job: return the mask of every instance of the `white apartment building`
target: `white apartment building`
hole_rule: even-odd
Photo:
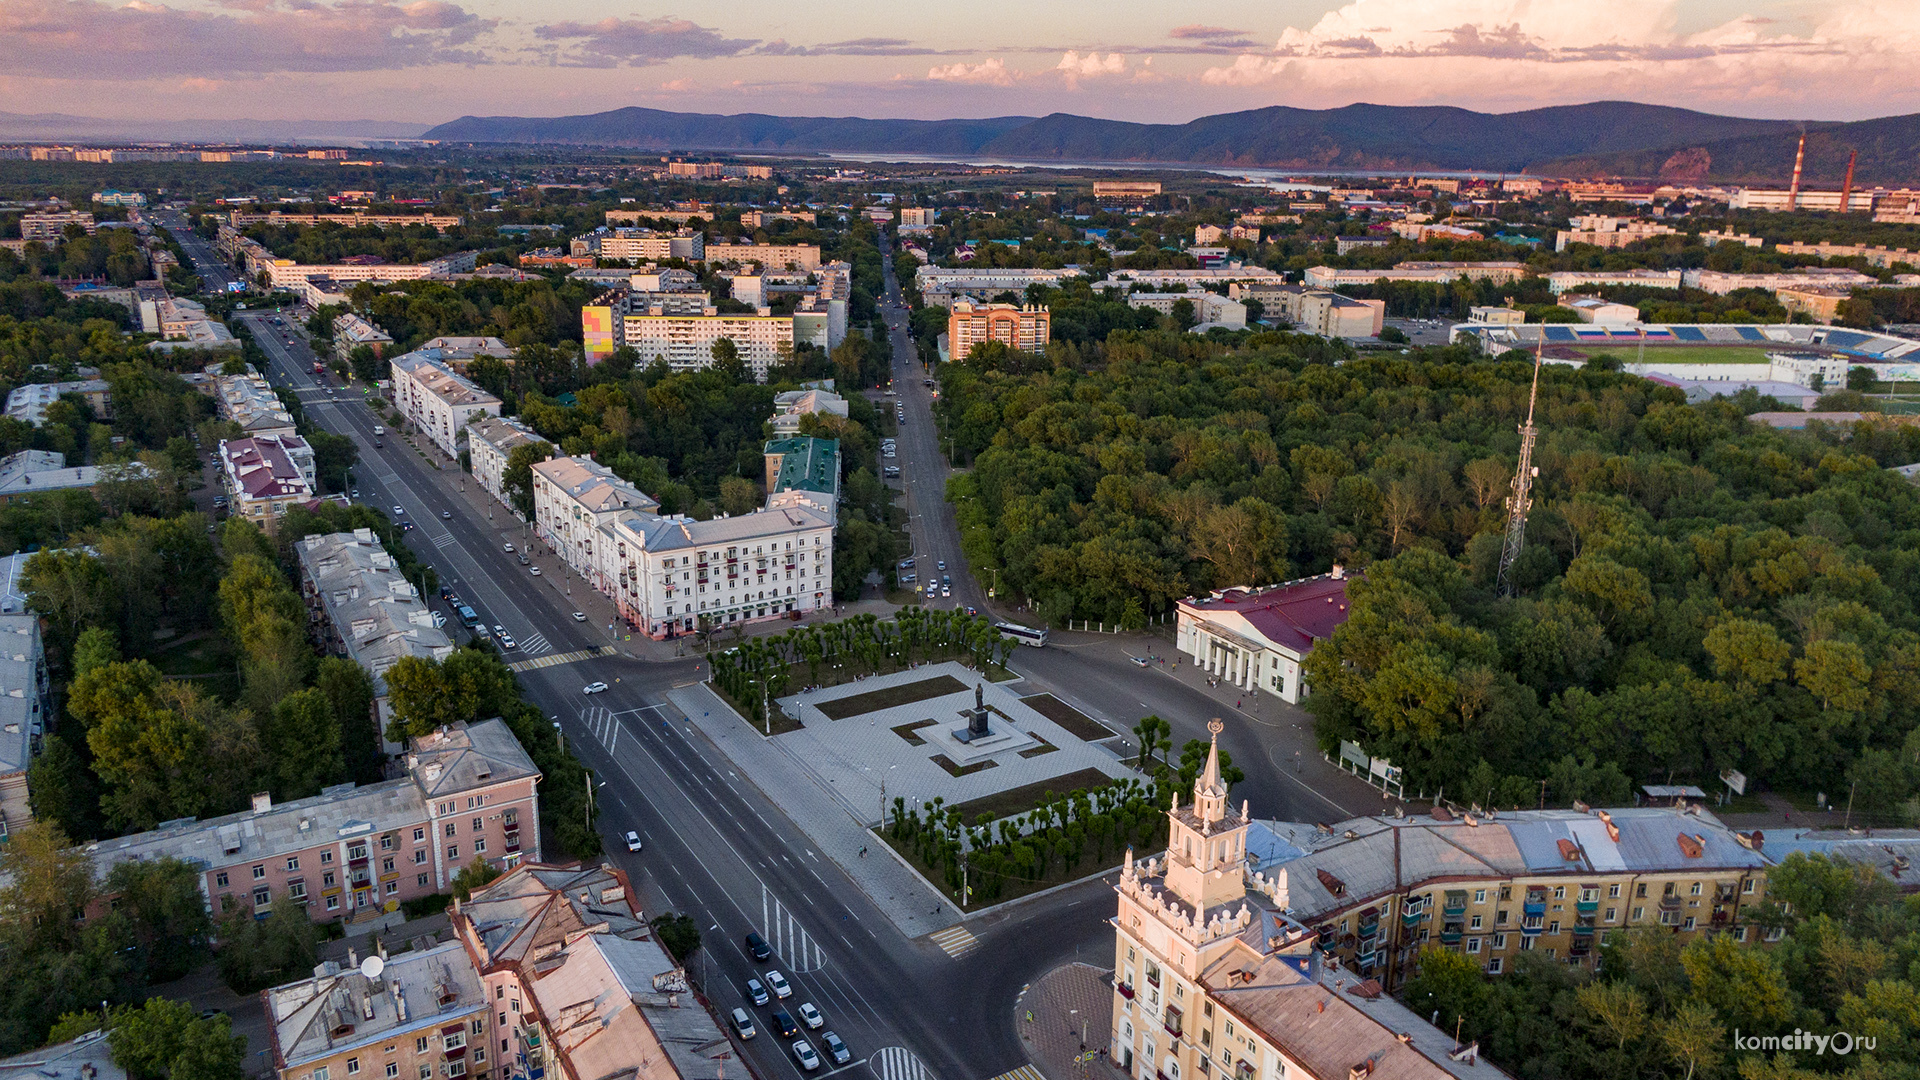
[[[265,267],[272,288],[292,288],[307,278],[324,277],[339,282],[390,282],[425,279],[435,273],[431,264],[300,264],[288,259],[272,259]]]
[[[779,505],[736,516],[721,516],[702,522],[680,515],[665,517],[649,513],[622,513],[600,530],[605,539],[598,545],[599,579],[611,583],[609,591],[624,621],[657,639],[698,631],[702,617],[713,627],[827,610],[832,604],[834,515],[822,496],[806,492],[788,492],[779,497]]]
[[[428,355],[415,351],[393,358],[390,363],[394,402],[406,421],[422,432],[448,457],[457,458],[469,421],[477,415],[498,416],[502,401]]]
[[[659,503],[617,476],[608,468],[586,457],[556,457],[532,466],[536,535],[560,556],[567,565],[601,592],[610,592],[609,581],[600,577],[595,555],[596,544],[604,542],[601,526],[627,511],[653,512]]]
[[[644,229],[615,229],[611,235],[601,235],[598,244],[598,257],[610,260],[622,260],[634,263],[672,258],[696,260],[704,257],[705,239],[703,234],[686,231],[671,234]]]
[[[1284,281],[1284,275],[1260,266],[1230,265],[1192,269],[1131,270],[1122,269],[1111,272],[1107,280],[1094,286],[1097,292],[1112,283],[1131,290],[1157,291],[1184,284],[1190,292],[1212,285],[1230,284],[1236,282]]]
[[[1878,279],[1848,268],[1826,268],[1812,267],[1774,273],[1741,273],[1703,269],[1689,269],[1682,272],[1682,285],[1722,296],[1739,289],[1755,288],[1772,291],[1784,288],[1825,287],[1841,289],[1878,286]]]
[[[617,320],[621,329],[618,343],[632,347],[639,355],[642,366],[661,359],[676,371],[704,369],[713,363],[712,348],[722,338],[730,339],[756,379],[764,381],[768,369],[792,357],[795,329],[795,317],[755,314],[658,315],[636,312]]]
[[[1556,251],[1565,251],[1570,244],[1583,244],[1611,249],[1623,248],[1635,242],[1659,236],[1675,235],[1679,231],[1663,223],[1599,215],[1579,215],[1572,218],[1570,230],[1558,230],[1556,237]]]
[[[1210,292],[1149,292],[1135,291],[1128,294],[1127,302],[1130,307],[1151,309],[1161,314],[1171,314],[1175,304],[1184,300],[1192,306],[1194,316],[1200,326],[1219,325],[1231,328],[1242,328],[1246,326],[1247,313],[1244,303]]]
[[[1599,286],[1622,285],[1677,290],[1682,287],[1682,270],[1629,269],[1610,271],[1559,271],[1546,274],[1550,292],[1556,295],[1569,291],[1579,291]]]
[[[517,447],[543,441],[539,435],[517,418],[483,415],[470,421],[467,431],[467,440],[472,473],[481,487],[518,516],[504,489],[504,477],[508,458]]]
[[[1303,281],[1308,286],[1333,289],[1371,285],[1378,280],[1448,283],[1461,278],[1509,283],[1527,276],[1526,264],[1514,261],[1466,262],[1408,261],[1387,269],[1339,269],[1322,266],[1310,268],[1304,272]]]
[[[1085,276],[1079,266],[1054,269],[951,269],[925,264],[915,271],[915,285],[928,305],[950,307],[955,300],[971,299],[983,302],[1008,291],[1023,297],[1027,288],[1032,285],[1055,287],[1068,280]]]
[[[735,243],[731,244],[710,244],[706,246],[704,258],[708,263],[742,265],[753,263],[769,270],[793,269],[811,271],[820,267],[821,257],[820,246],[813,244],[765,244]]]

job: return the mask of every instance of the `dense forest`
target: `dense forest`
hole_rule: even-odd
[[[1335,563],[1362,570],[1346,625],[1311,654],[1312,705],[1323,744],[1350,739],[1406,768],[1410,788],[1507,805],[1534,801],[1551,774],[1550,798],[1625,798],[1628,780],[1709,782],[1729,767],[1778,786],[1838,793],[1854,782],[1858,809],[1893,817],[1916,787],[1920,690],[1920,493],[1887,467],[1920,460],[1920,428],[1869,423],[1790,434],[1748,422],[1760,399],[1686,406],[1676,392],[1605,368],[1548,366],[1540,381],[1539,479],[1514,601],[1493,596],[1502,515],[1532,368],[1528,359],[1482,359],[1461,348],[1343,359],[1320,339],[1261,333],[1236,346],[1165,333],[1118,332],[1096,347],[1055,344],[1047,358],[987,350],[943,370],[939,417],[960,458],[973,468],[951,484],[969,560],[1057,624],[1071,617],[1134,625],[1182,596],[1324,572]]]

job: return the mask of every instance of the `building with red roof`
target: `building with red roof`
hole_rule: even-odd
[[[1204,599],[1188,598],[1178,602],[1177,647],[1198,666],[1237,687],[1261,690],[1295,705],[1305,696],[1300,666],[1315,644],[1329,636],[1348,616],[1347,584],[1356,577],[1337,566],[1328,574],[1259,589],[1227,589]]]

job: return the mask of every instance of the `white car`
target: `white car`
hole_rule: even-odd
[[[597,681],[586,685],[583,689],[583,693],[589,695],[605,692],[609,689],[608,684],[602,681]]]
[[[785,999],[791,996],[793,992],[790,985],[782,973],[777,970],[769,970],[764,977],[766,984],[770,987],[777,998]]]
[[[398,505],[392,507],[393,514],[396,516],[400,516],[405,514],[404,508]]]
[[[820,1060],[810,1043],[805,1039],[795,1040],[792,1046],[793,1053],[804,1070],[811,1071],[818,1069],[820,1065]]]
[[[509,634],[502,633],[497,635],[497,639],[500,646],[503,650],[512,650],[517,648],[517,641]]]
[[[624,838],[627,850],[630,852],[640,852],[643,847],[642,842],[636,831],[627,831]]]
[[[824,1017],[812,1003],[803,1003],[798,1008],[799,1017],[808,1029],[818,1030],[824,1026]]]
[[[578,611],[572,613],[572,619],[578,623],[583,623],[587,621],[587,616],[582,612],[576,612]]]
[[[503,546],[503,551],[510,554],[515,552],[515,548],[513,544],[509,543],[505,543]]]
[[[542,576],[542,570],[536,566],[530,568],[530,575],[537,577]]]

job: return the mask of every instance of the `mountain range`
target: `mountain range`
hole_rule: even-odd
[[[1022,161],[1341,170],[1445,170],[1785,183],[1799,133],[1810,133],[1807,182],[1840,182],[1849,150],[1860,150],[1856,183],[1902,183],[1920,173],[1920,114],[1846,123],[1736,118],[1658,105],[1605,101],[1496,114],[1442,106],[1353,105],[1322,111],[1279,106],[1202,117],[1184,124],[1142,124],[1064,114],[936,121],[683,113],[631,107],[592,114],[544,118],[466,116],[431,128],[421,137],[451,142],[586,145],[650,150],[931,155]]]

